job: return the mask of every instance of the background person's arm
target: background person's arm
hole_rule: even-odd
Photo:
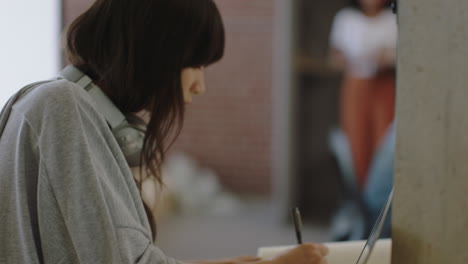
[[[346,67],[346,59],[343,53],[343,52],[336,48],[331,47],[328,58],[328,63],[330,67],[334,70],[340,71],[344,71]]]

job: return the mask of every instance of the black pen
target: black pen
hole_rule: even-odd
[[[298,207],[294,207],[296,208],[291,209],[291,212],[293,219],[296,235],[297,241],[298,244],[302,244],[302,233],[301,235],[302,229],[302,224],[301,215]]]

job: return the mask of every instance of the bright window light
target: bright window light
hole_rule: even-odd
[[[61,13],[59,0],[0,0],[0,106],[2,107],[11,95],[24,86],[32,82],[49,79],[56,75],[60,66],[60,29]]]

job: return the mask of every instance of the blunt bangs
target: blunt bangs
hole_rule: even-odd
[[[225,31],[222,19],[219,11],[215,4],[211,1],[208,1],[206,5],[199,5],[194,8],[203,8],[199,11],[204,15],[197,17],[199,21],[197,21],[199,25],[192,37],[194,42],[192,48],[189,52],[190,53],[187,57],[187,61],[183,62],[184,67],[197,67],[208,66],[217,62],[223,58],[225,46]]]

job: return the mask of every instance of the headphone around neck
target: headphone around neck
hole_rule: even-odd
[[[70,65],[63,69],[60,74],[61,77],[80,86],[87,91],[93,100],[100,113],[103,114],[117,141],[130,167],[140,166],[140,159],[146,131],[146,124],[137,116],[130,114],[126,116],[120,111],[98,86],[94,84],[88,76],[75,67]]]

